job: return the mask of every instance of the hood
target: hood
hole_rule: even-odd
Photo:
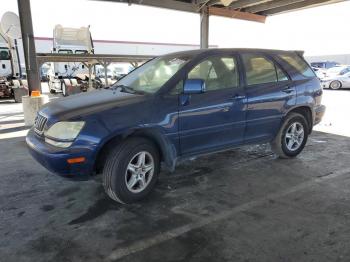
[[[44,115],[49,118],[53,117],[59,120],[66,120],[80,116],[88,115],[113,108],[122,107],[132,104],[137,103],[144,100],[146,96],[127,93],[118,91],[111,89],[100,89],[92,91],[78,94],[63,98],[59,98],[52,101],[44,105],[40,111]]]

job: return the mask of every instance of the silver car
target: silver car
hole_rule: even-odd
[[[339,74],[326,77],[322,79],[321,80],[321,84],[323,88],[328,88],[332,89],[337,90],[341,88],[350,88],[350,68],[349,71],[344,72],[340,72]]]

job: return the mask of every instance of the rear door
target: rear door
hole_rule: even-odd
[[[274,62],[272,58],[265,54],[259,53],[241,53],[241,59],[245,72],[244,76],[247,101],[246,127],[245,138],[246,142],[262,141],[265,140],[267,141],[274,137],[280,127],[281,121],[285,111],[296,103],[296,92],[291,80],[284,70],[279,65]]]
[[[222,148],[233,144],[242,143],[245,125],[245,104],[244,89],[239,86],[239,76],[236,56],[232,55],[215,56],[209,57],[203,60],[196,65],[188,72],[187,79],[204,79],[206,86],[206,91],[200,94],[184,95],[180,95],[180,101],[179,120],[180,125],[179,130],[181,151],[183,155],[190,155]]]

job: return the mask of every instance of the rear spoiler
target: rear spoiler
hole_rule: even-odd
[[[304,51],[302,50],[295,50],[294,52],[298,55],[302,57],[304,56]]]

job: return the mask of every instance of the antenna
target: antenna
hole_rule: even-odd
[[[1,19],[0,25],[2,30],[6,36],[12,39],[17,39],[21,38],[21,32],[20,21],[18,15],[12,12],[5,12]]]

